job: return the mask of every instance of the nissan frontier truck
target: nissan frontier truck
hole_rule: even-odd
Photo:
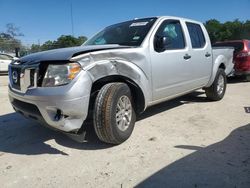
[[[229,72],[233,57],[233,48],[220,48],[212,49],[208,33],[201,22],[183,18],[168,16],[162,16],[130,20],[107,27],[85,42],[82,46],[58,49],[31,54],[12,62],[9,66],[9,99],[14,109],[23,115],[50,127],[68,134],[78,135],[84,127],[88,118],[92,119],[96,134],[101,141],[113,144],[120,144],[129,138],[133,131],[137,115],[145,111],[148,107],[203,88],[209,100],[218,101],[222,99],[226,90],[226,76]]]

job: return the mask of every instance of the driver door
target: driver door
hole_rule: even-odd
[[[151,53],[152,71],[153,98],[154,102],[160,100],[182,93],[188,90],[189,86],[189,81],[191,76],[192,70],[191,72],[190,62],[189,47],[188,47],[180,20],[164,20],[153,35],[151,40],[150,49]],[[164,46],[160,45],[162,49],[158,49],[159,45],[159,40],[164,41]]]

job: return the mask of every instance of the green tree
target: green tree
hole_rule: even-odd
[[[30,53],[33,53],[41,51],[41,48],[40,50],[41,46],[36,44],[32,44],[30,49]]]
[[[6,24],[6,31],[4,32],[0,32],[0,51],[8,52],[11,53],[15,52],[15,50],[16,48],[21,49],[23,48],[21,41],[15,37],[22,36],[24,35],[20,32],[20,29],[13,24],[11,23],[8,24]]]
[[[54,48],[59,48],[68,47],[79,46],[88,39],[84,36],[80,36],[77,38],[70,35],[61,35],[55,42],[54,40],[53,46],[54,44]]]
[[[247,22],[240,21],[237,19],[233,21],[228,21],[224,23],[220,23],[219,21],[215,19],[213,19],[206,21],[204,24],[207,30],[209,35],[212,42],[213,43],[218,42],[216,41],[235,40],[246,39],[250,39],[250,20],[245,21]]]
[[[76,37],[69,35],[61,35],[57,40],[53,41],[49,40],[47,41],[41,45],[35,44],[32,45],[31,48],[30,52],[33,53],[35,52],[48,50],[60,48],[70,47],[79,46],[84,43],[87,39],[85,36],[80,36],[76,38]]]
[[[13,38],[20,36],[24,36],[23,32],[22,34],[19,27],[16,27],[13,23],[9,23],[7,24],[6,25],[6,29],[7,27],[6,33],[8,33]]]
[[[216,19],[212,19],[207,21],[206,20],[205,24],[204,24],[207,30],[210,37],[211,42],[213,43],[218,40],[220,39],[220,32],[222,27],[221,23],[217,20]]]
[[[242,29],[242,31],[240,37],[245,39],[249,39],[250,41],[250,20],[248,20],[243,24]]]
[[[41,44],[41,49],[40,47],[41,51],[49,50],[57,48],[55,44],[55,40],[54,42],[49,40],[50,41],[46,41],[42,46]]]
[[[78,45],[82,45],[87,39],[87,37],[83,36],[79,36],[78,39]]]

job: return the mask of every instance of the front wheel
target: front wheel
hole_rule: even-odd
[[[224,96],[226,89],[226,84],[227,82],[226,75],[223,69],[219,68],[216,75],[215,79],[213,83],[209,88],[205,88],[205,92],[208,99],[215,101],[217,101],[221,100]]]
[[[115,144],[119,144],[123,142],[129,138],[132,133],[134,126],[136,118],[135,112],[133,107],[133,103],[130,88],[124,83],[110,83],[103,86],[99,92],[96,98],[94,109],[94,125],[95,131],[99,139],[104,142]]]

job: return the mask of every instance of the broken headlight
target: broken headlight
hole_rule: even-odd
[[[68,84],[72,80],[76,77],[81,70],[81,65],[77,63],[69,63],[67,64],[56,65],[50,64],[48,67],[43,80],[42,85],[44,87],[52,87],[64,85]]]

